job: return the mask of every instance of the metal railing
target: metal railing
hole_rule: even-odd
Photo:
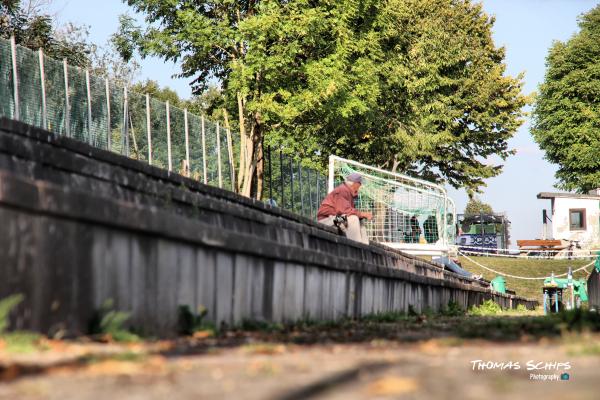
[[[218,123],[153,98],[149,95],[131,91],[126,87],[119,87],[106,78],[95,76],[87,70],[68,65],[66,60],[60,61],[47,57],[42,50],[35,51],[19,46],[12,37],[11,41],[0,39],[0,115],[46,129],[54,134],[73,138],[97,147],[121,154],[195,179],[206,184],[235,191],[235,156],[240,151],[238,138]],[[301,160],[290,157],[280,150],[267,149],[265,151],[263,199],[268,203],[313,218],[320,202],[327,192],[324,174],[302,166]]]

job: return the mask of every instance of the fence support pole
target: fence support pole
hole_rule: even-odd
[[[88,123],[88,141],[90,145],[95,145],[95,140],[92,139],[92,112],[91,95],[90,78],[89,71],[87,68],[85,71],[86,88],[87,102],[88,119],[87,117]]]
[[[148,161],[149,165],[152,165],[152,148],[151,125],[151,119],[150,102],[150,98],[148,93],[146,93],[146,124],[147,132],[148,154]]]
[[[123,87],[123,117],[122,136],[121,140],[122,144],[121,154],[123,154],[129,157],[129,127],[128,104],[128,92],[127,87]]]
[[[172,162],[171,143],[171,139],[170,118],[170,112],[169,101],[166,101],[166,109],[167,131],[167,140],[168,162],[168,171],[171,172],[172,170]]]
[[[64,82],[65,88],[65,133],[67,137],[71,137],[70,126],[70,111],[69,90],[68,71],[68,67],[67,60],[63,59]]]
[[[312,220],[313,216],[313,206],[312,197],[311,178],[311,169],[309,168],[308,167],[307,172],[308,191],[309,199],[310,217]]]
[[[272,203],[273,198],[272,185],[272,165],[271,150],[271,146],[269,145],[267,149],[268,153],[269,176],[269,198],[271,201],[271,205]]]
[[[16,42],[14,36],[11,36],[10,40],[11,48],[12,69],[13,75],[13,86],[14,108],[14,114],[13,116],[15,120],[20,120],[19,87],[18,77],[17,62],[17,53]]]
[[[208,184],[207,166],[206,153],[205,129],[205,123],[204,116],[202,116],[201,119],[201,135],[203,163],[203,178],[204,184]]]
[[[334,170],[335,160],[333,155],[330,155],[329,160],[329,167],[328,192],[329,192],[333,191],[335,186],[335,181]]]
[[[282,203],[280,207],[282,208],[286,208],[285,205],[284,181],[283,164],[283,154],[281,149],[279,153],[280,159],[280,181],[281,197],[281,201]]]
[[[300,201],[301,199],[301,215],[305,216],[304,215],[304,197],[302,179],[302,167],[300,161],[298,161],[299,179]]]
[[[294,195],[294,174],[293,163],[293,159],[294,158],[290,157],[290,171],[291,191],[291,211],[294,212],[294,200],[295,202]]]
[[[105,91],[107,110],[107,151],[111,151],[112,136],[111,125],[111,114],[110,91],[109,82],[108,78],[105,78]]]
[[[236,192],[235,191],[235,182],[236,178],[235,173],[235,168],[233,158],[234,158],[233,149],[233,145],[232,140],[231,133],[230,129],[226,129],[227,139],[228,151],[230,170],[232,191]]]
[[[321,201],[320,196],[319,176],[318,172],[317,171],[315,174],[316,180],[316,186],[317,190],[316,192],[317,196],[316,200],[317,208],[318,209],[320,201]],[[317,212],[318,214],[318,211]]]
[[[217,122],[216,127],[217,150],[218,171],[218,178],[219,188],[223,187],[222,175],[221,162],[221,158],[220,137],[220,127],[219,122]]]
[[[43,129],[51,130],[48,126],[47,119],[47,108],[46,95],[45,76],[44,59],[43,50],[40,48],[38,52],[39,60],[39,67],[40,77],[42,96],[42,125]]]
[[[185,174],[188,178],[190,175],[190,159],[189,140],[189,136],[188,115],[188,111],[186,107],[184,110],[184,123],[185,141],[186,161],[185,170]]]

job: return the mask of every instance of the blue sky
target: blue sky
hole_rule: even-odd
[[[525,72],[525,93],[535,92],[544,78],[546,53],[554,40],[566,40],[577,31],[577,17],[597,5],[599,0],[483,0],[484,8],[490,14],[495,16],[494,37],[497,45],[506,47],[507,74],[514,75]],[[511,234],[514,246],[516,239],[530,239],[539,237],[541,233],[541,210],[549,207],[549,201],[535,199],[538,192],[554,190],[554,175],[556,167],[543,160],[543,154],[533,141],[529,132],[528,120],[510,141],[510,146],[518,151],[516,155],[508,159],[500,176],[487,180],[487,186],[481,196],[482,200],[491,204],[495,211],[505,211],[512,222]],[[92,1],[88,0],[55,0],[53,9],[60,21],[90,25],[90,40],[102,46],[118,27],[118,15],[128,11],[128,7],[119,0]],[[154,59],[142,61],[141,79],[150,78],[174,89],[183,97],[188,97],[190,93],[188,82],[171,78],[178,70],[177,66]],[[450,189],[450,195],[456,200],[459,213],[463,210],[467,200],[466,192]]]

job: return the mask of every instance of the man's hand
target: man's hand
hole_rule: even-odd
[[[374,215],[370,212],[361,212],[361,216],[359,217],[364,218],[366,218],[368,220],[372,220],[373,216]]]

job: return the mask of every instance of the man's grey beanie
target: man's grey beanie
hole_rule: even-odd
[[[348,181],[362,184],[362,176],[358,173],[351,173],[346,177],[346,181]]]

